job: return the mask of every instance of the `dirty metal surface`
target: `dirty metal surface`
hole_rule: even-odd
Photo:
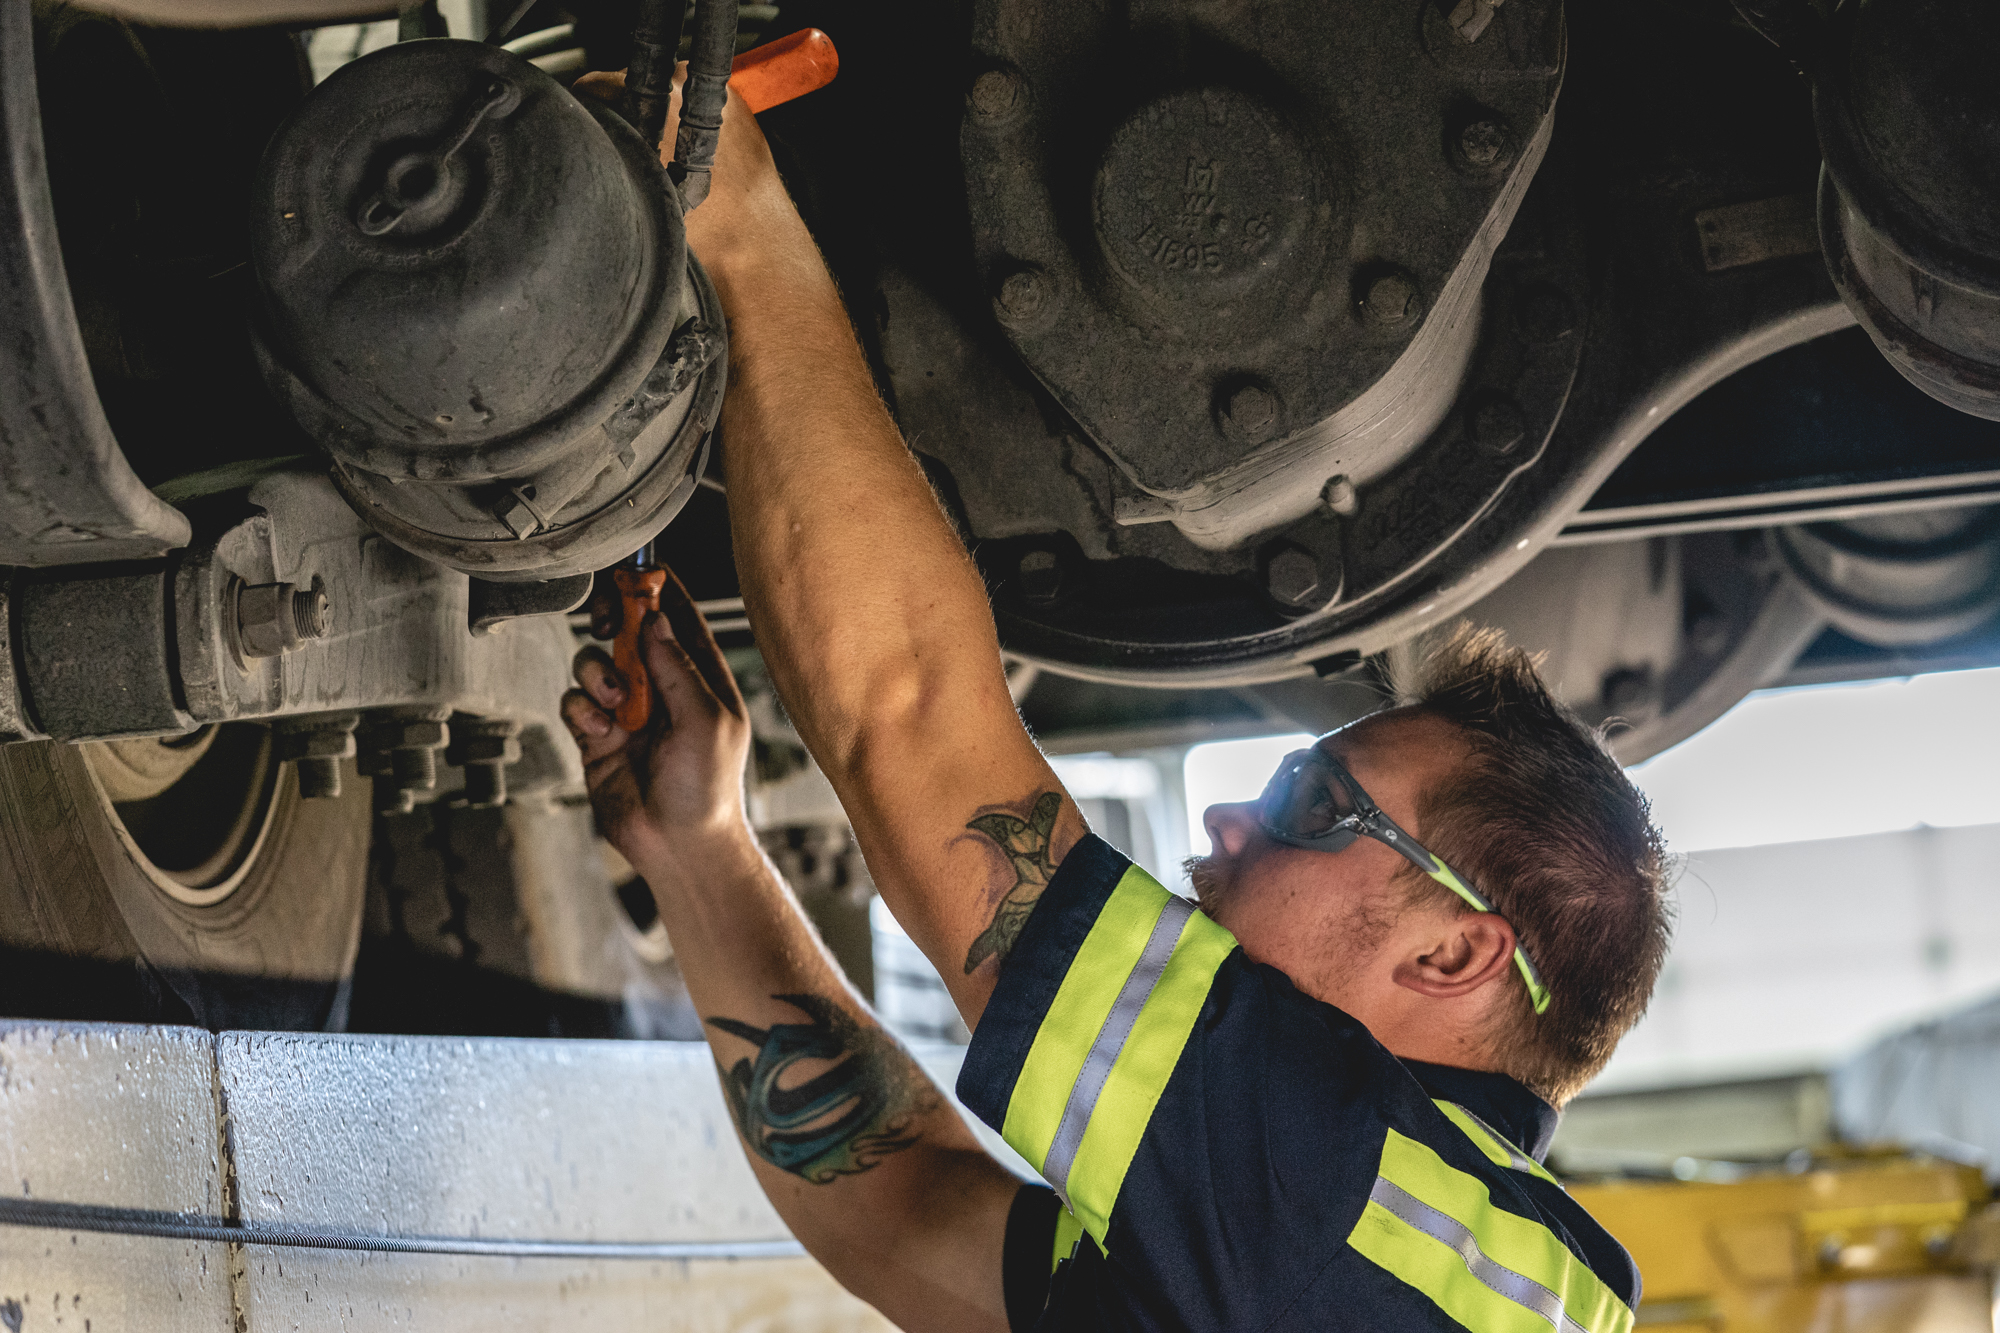
[[[191,1029],[0,1023],[0,1178],[6,1193],[22,1197],[89,1201],[124,1207],[218,1213],[224,1208],[224,1171],[219,1149],[215,1071],[210,1034]],[[219,1333],[230,1328],[230,1256],[226,1245],[0,1227],[0,1327],[24,1333],[91,1329],[91,1333],[136,1330],[161,1333]]]
[[[0,564],[36,566],[154,557],[189,540],[188,520],[146,491],[118,446],[97,396],[64,269],[49,192],[29,5],[0,5],[0,327],[8,331],[0,359]]]
[[[245,1224],[318,1224],[376,1232],[544,1240],[745,1242],[789,1239],[744,1160],[703,1043],[418,1038],[203,1032],[176,1028],[0,1022],[0,1182],[25,1197],[224,1216]],[[432,1333],[513,1328],[823,1331],[891,1328],[808,1258],[674,1261],[600,1261],[338,1252],[0,1228],[0,1326],[26,1333],[89,1327],[90,1333],[262,1333],[266,1330],[422,1329]],[[937,1080],[949,1089],[959,1051],[924,1053]]]
[[[391,707],[430,706],[522,722],[523,748],[556,760],[564,785],[580,786],[581,769],[555,710],[568,681],[574,638],[557,615],[532,615],[473,633],[470,580],[463,574],[409,554],[369,528],[316,467],[304,463],[269,468],[246,484],[182,501],[198,516],[193,544],[170,561],[12,576],[7,596],[18,603],[11,657],[0,657],[0,739],[30,738],[38,731],[69,740],[176,733],[196,724]],[[318,581],[328,597],[327,634],[277,656],[251,657],[241,651],[236,598],[242,586],[287,582],[309,589]]]

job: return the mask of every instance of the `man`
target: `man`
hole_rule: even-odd
[[[939,969],[973,1035],[958,1090],[1055,1188],[1020,1184],[999,1167],[844,981],[749,831],[740,780],[750,732],[739,694],[701,619],[672,583],[643,637],[657,705],[648,731],[628,737],[611,716],[626,687],[603,654],[586,650],[564,712],[582,748],[601,827],[651,885],[711,1042],[753,1169],[797,1237],[847,1286],[905,1328],[1473,1329],[1624,1333],[1639,1295],[1632,1263],[1540,1167],[1561,1104],[1594,1074],[1644,1007],[1667,944],[1661,847],[1640,799],[1596,739],[1551,700],[1524,656],[1464,632],[1443,650],[1412,703],[1333,734],[1285,762],[1261,800],[1207,811],[1214,853],[1191,866],[1198,911],[1092,835],[1014,711],[982,583],[879,399],[826,269],[780,182],[754,120],[732,99],[711,194],[688,229],[731,317],[731,385],[724,412],[731,520],[746,606],[790,717],[841,797],[882,898]]]

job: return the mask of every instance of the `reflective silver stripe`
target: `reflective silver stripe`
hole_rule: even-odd
[[[1531,1175],[1536,1175],[1539,1164],[1525,1154],[1508,1139],[1481,1118],[1460,1103],[1452,1102],[1454,1106],[1498,1144],[1508,1156],[1510,1168]]]
[[[1112,1067],[1137,1018],[1174,951],[1184,926],[1195,909],[1187,900],[1170,894],[1141,954],[1114,1001],[1075,1081],[1042,1167],[1042,1174],[1068,1205],[1068,1177],[1091,1116]]]
[[[1475,1278],[1497,1294],[1533,1312],[1561,1333],[1591,1333],[1566,1314],[1560,1297],[1537,1282],[1494,1261],[1481,1250],[1472,1231],[1453,1218],[1430,1207],[1385,1178],[1378,1176],[1369,1198],[1406,1223],[1455,1251]]]

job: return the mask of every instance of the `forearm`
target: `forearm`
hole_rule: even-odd
[[[991,977],[967,977],[967,946],[992,920],[995,893],[981,891],[994,873],[986,854],[959,833],[994,801],[1029,808],[1051,783],[1008,694],[984,584],[876,394],[862,354],[818,253],[794,216],[792,232],[718,272],[732,320],[732,381],[724,412],[731,519],[739,576],[762,653],[792,719],[847,809],[885,900],[945,977],[969,1022],[976,1023]],[[943,804],[955,805],[941,841],[910,842],[914,815]],[[1062,845],[1081,828],[1071,815]]]
[[[851,1290],[909,1328],[973,1328],[992,1324],[1000,1307],[999,1258],[1006,1207],[1015,1183],[987,1154],[929,1076],[879,1023],[843,977],[793,895],[745,831],[737,838],[681,846],[676,854],[636,866],[652,888],[712,1051],[747,1154],[763,1188],[796,1236]]]
[[[981,580],[873,388],[868,368],[817,250],[796,217],[774,242],[718,270],[717,280],[732,318],[731,386],[724,410],[731,517],[739,574],[767,662],[801,732],[835,782],[864,779],[870,730],[903,722],[917,728],[948,709],[964,712],[969,688],[1004,693],[998,644]]]

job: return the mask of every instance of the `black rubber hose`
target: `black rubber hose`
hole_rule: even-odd
[[[707,196],[719,139],[736,41],[739,10],[737,0],[695,0],[693,34],[674,157],[669,170],[680,191],[684,212],[694,210]]]
[[[656,151],[662,141],[670,100],[684,13],[683,0],[642,0],[639,18],[633,36],[633,50],[626,76],[626,117]]]

